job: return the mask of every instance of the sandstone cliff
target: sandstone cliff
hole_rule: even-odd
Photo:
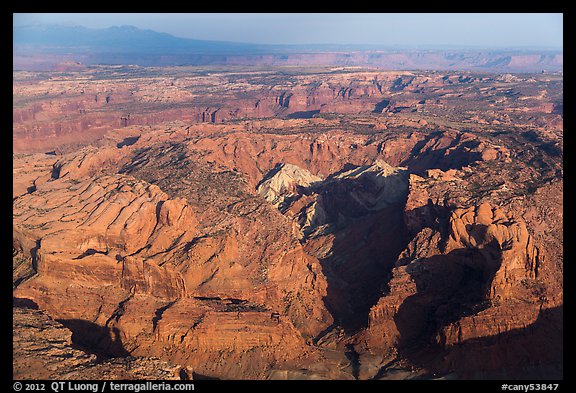
[[[391,72],[336,69],[314,75],[296,70],[217,72],[173,70],[159,76],[149,69],[87,69],[83,83],[74,72],[49,79],[40,75],[19,75],[14,84],[15,147],[43,153],[13,155],[13,296],[31,302],[71,332],[67,342],[92,352],[109,367],[125,371],[140,362],[131,358],[154,356],[196,376],[249,379],[302,379],[492,378],[555,377],[562,374],[563,246],[563,167],[562,82],[556,75],[502,75],[431,72]],[[91,364],[92,359],[74,351],[72,356]],[[49,332],[62,327],[42,322]]]
[[[118,358],[110,360],[98,361],[97,356],[75,349],[72,338],[72,332],[40,311],[23,304],[22,299],[16,299],[15,303],[20,303],[13,308],[13,379],[23,379],[40,380],[44,379],[55,380],[61,379],[68,380],[80,379],[85,380],[109,379],[114,380],[143,380],[147,379],[158,380],[183,379],[193,379],[191,370],[167,363],[154,358]]]

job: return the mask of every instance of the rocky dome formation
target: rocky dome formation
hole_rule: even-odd
[[[266,176],[259,184],[257,188],[257,192],[268,201],[272,203],[276,207],[280,205],[288,198],[296,194],[298,187],[308,187],[314,183],[321,181],[321,178],[312,174],[307,170],[291,164],[285,163],[280,163],[270,172]]]
[[[157,186],[124,174],[106,175],[91,172],[87,163],[98,162],[108,153],[105,149],[97,152],[81,152],[54,165],[59,169],[52,178],[32,192],[16,199],[14,207],[15,249],[37,274],[18,285],[14,293],[19,297],[33,299],[38,305],[75,332],[86,345],[114,357],[129,350],[134,354],[162,354],[169,347],[175,353],[169,358],[193,366],[203,363],[209,368],[224,348],[236,347],[234,355],[249,367],[251,356],[262,357],[270,362],[294,362],[306,353],[305,338],[315,335],[331,323],[331,318],[321,302],[326,286],[316,258],[304,253],[300,245],[279,227],[274,234],[270,219],[263,219],[274,208],[244,200],[230,216],[229,228],[201,227],[193,206],[182,197],[171,198]],[[199,370],[213,375],[244,376],[264,375],[266,369],[231,369],[231,363],[227,363],[224,370]],[[265,251],[253,247],[255,241],[271,244]],[[179,321],[184,314],[196,316],[194,320]],[[263,258],[261,264],[252,263],[255,254]],[[162,155],[169,160],[173,157],[162,148]],[[278,322],[270,316],[276,313],[280,316]]]
[[[325,201],[326,205],[332,208],[339,203],[343,204],[348,203],[348,210],[359,210],[361,215],[381,210],[392,205],[402,203],[408,192],[408,181],[406,168],[399,168],[393,167],[381,159],[376,159],[373,164],[342,171],[331,177],[327,180],[326,187],[345,188],[343,195],[332,196],[333,201]],[[336,207],[336,209],[345,214],[347,209]],[[323,196],[328,193],[322,192]]]
[[[103,367],[115,370],[112,377],[136,377],[148,372],[147,362],[195,378],[268,379],[555,378],[562,375],[563,245],[563,169],[562,114],[545,108],[548,103],[561,104],[562,81],[552,75],[514,76],[338,70],[318,74],[243,72],[192,73],[181,80],[182,70],[153,78],[145,71],[125,85],[115,83],[136,71],[87,68],[84,95],[77,91],[79,82],[71,76],[15,80],[15,144],[46,152],[13,155],[13,296],[21,302],[34,302],[39,310],[14,309],[16,330],[40,326],[27,343],[24,332],[14,344],[23,378],[27,367],[46,367],[46,378],[72,374],[55,363],[49,347],[36,364],[31,357],[45,333],[56,337],[54,348],[71,354],[86,376],[98,378]],[[110,119],[120,107],[136,110],[118,126]],[[96,123],[70,131],[68,122],[81,121],[84,115]],[[68,140],[66,147],[53,148],[54,142]],[[76,352],[68,352],[70,339]]]
[[[350,221],[393,205],[401,204],[408,193],[408,180],[405,168],[394,168],[381,159],[377,159],[372,165],[354,166],[349,165],[347,169],[337,172],[324,180],[312,175],[306,170],[291,164],[282,164],[267,174],[257,189],[258,193],[274,204],[279,210],[297,223],[301,232],[301,236],[307,236],[314,232],[318,234],[332,230],[334,225],[345,226]],[[288,168],[287,173],[283,173],[284,167]],[[277,192],[271,190],[282,190]]]

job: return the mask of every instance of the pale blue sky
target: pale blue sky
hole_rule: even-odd
[[[548,47],[561,48],[563,44],[563,13],[491,13],[481,14],[441,13],[413,14],[383,13],[333,13],[329,14],[315,13],[262,13],[258,14],[224,13],[176,14],[172,13],[94,14],[49,14],[40,14],[14,14],[14,25],[21,25],[41,23],[74,24],[94,28],[103,28],[112,26],[131,25],[188,38],[270,44],[365,44],[411,46],[448,46],[497,48],[508,47]]]

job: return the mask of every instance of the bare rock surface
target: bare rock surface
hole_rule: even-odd
[[[350,379],[555,378],[562,375],[563,257],[563,128],[562,77],[556,74],[504,75],[456,72],[331,69],[316,73],[299,69],[235,71],[96,67],[59,74],[16,74],[14,85],[13,228],[13,297],[37,304],[38,311],[14,307],[15,333],[34,328],[34,335],[17,334],[14,343],[18,373],[45,367],[46,378],[91,376],[95,378],[120,377],[259,379]]]
[[[158,380],[181,379],[181,367],[172,365],[154,358],[120,358],[98,361],[96,356],[75,348],[72,339],[72,332],[59,323],[47,316],[44,312],[30,308],[13,307],[13,378],[39,380],[43,379],[54,380],[62,379],[69,380],[81,379],[86,380],[109,379],[114,380]],[[188,374],[191,370],[183,370]]]

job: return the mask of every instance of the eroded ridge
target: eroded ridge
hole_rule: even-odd
[[[243,75],[251,96],[235,99],[236,90],[229,91],[230,102],[200,119],[188,119],[170,105],[177,99],[184,104],[188,96],[175,94],[198,79],[217,92],[231,74],[189,75],[190,80],[176,80],[163,99],[167,107],[150,107],[169,115],[145,122],[134,114],[117,126],[84,137],[85,129],[64,134],[73,142],[64,149],[14,155],[13,230],[14,297],[35,304],[40,310],[22,318],[51,318],[53,326],[86,355],[72,353],[73,358],[129,364],[131,357],[154,358],[178,368],[178,376],[253,379],[342,379],[554,377],[562,375],[563,153],[560,80],[540,75],[519,76],[442,73],[340,71],[322,75],[292,75],[283,82],[269,74]],[[45,89],[77,83],[71,78],[16,89],[18,94],[35,96]],[[112,91],[107,102],[101,95],[87,109],[136,99]],[[16,140],[40,140],[39,149],[57,141],[46,135],[37,138],[17,132]],[[22,113],[15,127],[45,121]],[[273,78],[279,85],[261,95],[262,87]],[[246,111],[224,116],[231,107],[245,105]],[[152,98],[157,77],[139,103]],[[87,82],[87,89],[111,81]],[[145,89],[134,79],[132,88]]]

